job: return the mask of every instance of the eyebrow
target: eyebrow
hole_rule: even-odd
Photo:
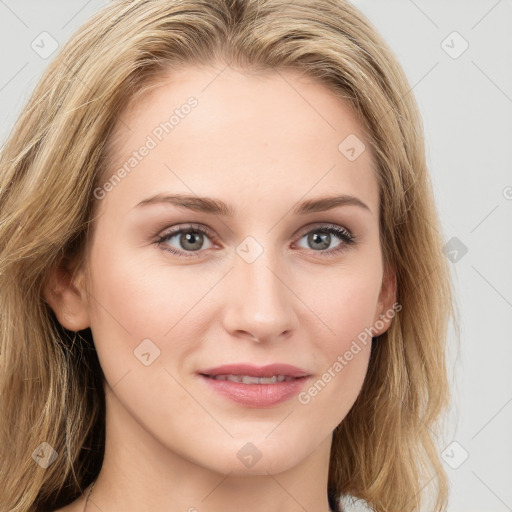
[[[235,217],[236,213],[236,209],[232,206],[219,199],[192,195],[176,194],[171,195],[167,194],[156,194],[138,203],[134,208],[138,208],[158,204],[170,204],[177,207],[205,213],[229,217]],[[362,201],[355,196],[347,195],[339,195],[341,196],[321,197],[303,201],[294,206],[293,215],[304,215],[309,213],[320,212],[347,205],[356,206],[371,212],[370,208]]]

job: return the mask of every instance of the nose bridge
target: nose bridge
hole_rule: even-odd
[[[281,259],[280,251],[277,246],[268,247],[271,236],[267,236],[263,243],[252,237],[248,236],[237,248],[229,283],[228,300],[231,313],[228,328],[236,330],[243,330],[260,339],[276,336],[293,328],[294,322],[294,317],[292,300],[293,296],[286,284],[287,278],[285,268]]]
[[[268,243],[264,245],[249,237],[249,239],[242,243],[237,249],[237,256],[235,262],[235,278],[240,281],[241,286],[246,286],[246,292],[245,296],[248,300],[258,303],[260,308],[266,306],[265,310],[273,307],[277,307],[288,299],[284,283],[285,277],[283,273],[284,266],[280,260],[280,256],[276,247],[270,247]]]

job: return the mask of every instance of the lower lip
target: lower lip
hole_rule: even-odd
[[[278,382],[270,384],[247,384],[225,380],[217,380],[203,375],[199,375],[211,389],[244,406],[260,408],[275,405],[285,401],[298,394],[305,384],[309,377],[302,377],[286,382]]]

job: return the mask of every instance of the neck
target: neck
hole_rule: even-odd
[[[168,448],[161,443],[129,415],[111,392],[106,395],[107,402],[105,452],[102,468],[94,484],[94,490],[89,501],[101,510],[112,512],[140,512],[146,510],[154,512],[166,512],[170,509],[191,512],[220,512],[243,510],[247,512],[330,512],[327,494],[327,482],[332,435],[328,438],[307,457],[281,471],[275,471],[270,462],[265,466],[264,452],[259,463],[253,467],[259,469],[250,473],[238,460],[228,457],[225,471],[220,471],[215,467],[209,467]],[[293,459],[293,447],[289,448]]]

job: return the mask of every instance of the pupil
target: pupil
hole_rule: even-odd
[[[317,233],[312,234],[314,235],[310,235],[310,241],[312,240],[314,243],[323,242],[321,249],[324,249],[328,247],[330,243],[330,234],[328,233],[319,234]]]
[[[198,233],[200,235],[198,236],[191,232],[189,232],[182,235],[181,243],[185,242],[188,244],[192,244],[192,245],[196,244],[198,246],[189,248],[187,249],[191,250],[199,250],[202,244],[202,234]]]

